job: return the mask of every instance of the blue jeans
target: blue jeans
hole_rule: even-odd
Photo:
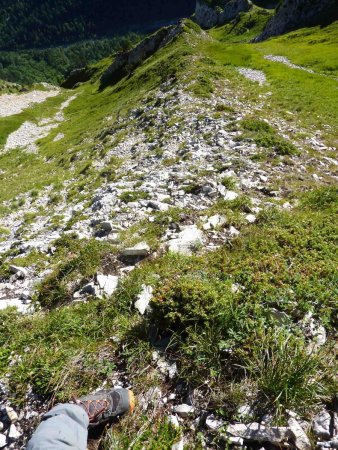
[[[87,414],[80,406],[72,404],[60,404],[44,415],[41,423],[34,433],[25,450],[86,450],[87,446],[88,430],[89,419]]]

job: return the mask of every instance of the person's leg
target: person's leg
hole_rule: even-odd
[[[88,433],[87,429],[89,424],[89,419],[88,415],[82,407],[74,404],[65,404],[57,406],[43,416],[43,420],[33,435],[27,446],[26,450],[86,450]]]
[[[41,423],[33,435],[25,450],[86,450],[88,433],[87,429],[89,425],[94,426],[106,422],[110,419],[122,415],[128,411],[133,412],[135,405],[135,399],[133,394],[129,389],[116,388],[111,390],[102,390],[90,395],[75,400],[75,404],[63,404],[57,406],[44,415]]]

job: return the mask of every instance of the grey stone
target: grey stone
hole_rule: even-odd
[[[330,433],[331,417],[329,412],[325,410],[319,412],[313,419],[312,425],[313,431],[316,436],[317,437],[321,439],[330,439],[331,435]]]
[[[242,419],[244,419],[250,417],[252,414],[252,410],[250,406],[246,404],[241,406],[237,409],[237,416]]]
[[[231,424],[227,426],[226,431],[228,435],[256,442],[268,442],[274,445],[282,444],[287,441],[290,436],[290,430],[286,427],[268,427],[255,422],[248,424]]]
[[[121,253],[123,255],[121,256],[129,257],[146,256],[148,255],[150,251],[150,247],[145,242],[141,242],[133,247],[123,249]]]
[[[231,236],[236,236],[240,235],[240,231],[235,228],[236,227],[230,226],[228,231]]]
[[[211,415],[206,418],[206,425],[209,430],[213,432],[217,431],[224,426],[224,421],[219,419],[216,419],[214,415]]]
[[[9,269],[12,273],[20,275],[24,277],[27,277],[28,275],[28,270],[25,268],[13,265],[11,265],[10,264]]]
[[[317,447],[321,448],[334,449],[338,449],[338,440],[330,440],[332,441],[321,442],[317,442]]]
[[[224,195],[224,200],[231,201],[235,200],[238,196],[238,194],[236,192],[232,191],[226,191]]]
[[[184,441],[183,437],[180,441],[172,445],[171,450],[184,450]]]
[[[193,406],[185,404],[183,404],[176,406],[174,409],[174,413],[175,413],[180,417],[185,418],[193,416],[195,413],[195,409]]]
[[[245,218],[246,218],[247,222],[252,223],[256,222],[256,216],[252,214],[247,214]]]
[[[311,450],[311,444],[306,434],[298,422],[295,418],[291,417],[288,421],[288,425],[292,434],[293,439],[296,446],[298,450]]]
[[[207,231],[208,230],[213,229],[220,226],[224,225],[226,222],[226,218],[223,217],[223,216],[216,214],[218,215],[211,216],[203,226],[203,229]]]
[[[12,298],[8,299],[5,298],[0,300],[0,310],[3,310],[9,307],[15,307],[21,313],[25,314],[30,312],[31,308],[30,304],[25,303],[21,300],[16,298]]]
[[[147,205],[149,208],[160,211],[166,211],[169,209],[169,205],[168,204],[157,201],[154,201],[152,200],[148,202]]]
[[[99,223],[99,228],[104,231],[109,232],[111,232],[113,229],[113,224],[109,221],[104,221]]]
[[[12,423],[16,423],[18,419],[18,416],[14,409],[12,407],[6,406],[5,411],[7,420],[11,422]]]
[[[80,294],[96,295],[97,293],[97,289],[94,283],[92,282],[86,285],[81,289]]]

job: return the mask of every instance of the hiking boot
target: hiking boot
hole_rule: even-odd
[[[101,390],[94,394],[79,398],[80,399],[75,400],[76,404],[82,407],[86,412],[88,414],[90,425],[93,426],[103,423],[114,417],[119,416],[129,411],[132,412],[135,406],[135,400],[134,395],[131,390],[120,388],[116,388],[111,390]]]

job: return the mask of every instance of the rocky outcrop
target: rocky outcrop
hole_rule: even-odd
[[[72,89],[79,85],[77,84],[83,83],[90,80],[91,78],[97,70],[98,69],[94,68],[82,67],[84,68],[79,68],[74,70],[70,73],[68,77],[61,85],[62,87],[68,89]]]
[[[313,26],[338,19],[338,9],[336,0],[283,0],[277,10],[275,15],[271,18],[262,34],[257,37],[254,41],[261,41],[274,36],[280,35],[299,28],[309,26]]]
[[[101,87],[111,84],[115,84],[123,78],[132,72],[148,58],[158,50],[166,45],[170,42],[183,31],[183,25],[181,21],[180,24],[162,28],[158,31],[144,40],[130,51],[121,53],[117,55],[114,61],[104,73],[101,78]]]
[[[195,20],[201,27],[206,28],[210,28],[217,25],[221,25],[226,23],[236,18],[240,12],[245,12],[251,9],[252,5],[251,0],[225,0],[223,7],[219,6],[213,7],[209,5],[203,0],[197,0],[195,14]]]

